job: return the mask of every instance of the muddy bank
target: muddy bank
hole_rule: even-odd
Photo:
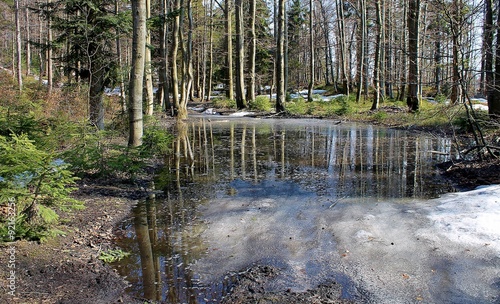
[[[65,303],[69,304],[108,303],[144,303],[138,299],[132,298],[124,293],[128,283],[105,263],[98,259],[100,252],[115,248],[113,244],[115,229],[119,222],[129,215],[131,207],[136,204],[138,198],[145,195],[144,190],[139,186],[101,181],[98,185],[89,181],[80,181],[79,189],[74,196],[85,203],[85,210],[66,215],[64,223],[60,228],[67,235],[54,238],[42,243],[23,241],[2,245],[1,249],[3,253],[0,260],[1,288],[0,303]],[[15,245],[15,285],[16,289],[14,297],[7,293],[8,275],[10,270],[6,261],[8,248]]]

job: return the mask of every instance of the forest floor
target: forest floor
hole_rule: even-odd
[[[69,304],[148,303],[145,299],[135,298],[125,292],[128,283],[109,265],[98,259],[101,252],[110,249],[115,249],[113,240],[121,231],[116,227],[130,216],[130,210],[138,201],[147,195],[146,187],[148,181],[146,176],[139,184],[127,184],[120,180],[80,180],[74,196],[85,203],[86,209],[68,215],[60,229],[67,232],[65,236],[57,237],[42,243],[25,241],[18,241],[14,243],[0,245],[0,303],[65,303]],[[247,270],[239,279],[231,294],[224,301],[230,303],[351,303],[341,299],[341,286],[333,282],[299,294],[288,290],[270,293],[263,290],[265,280],[271,277],[279,270],[261,265]],[[447,163],[440,166],[444,176],[460,189],[467,190],[481,185],[500,184],[500,159],[494,161]],[[14,281],[11,277],[11,264],[15,265]],[[16,287],[13,295],[9,293],[9,285]],[[11,254],[12,247],[16,251]]]

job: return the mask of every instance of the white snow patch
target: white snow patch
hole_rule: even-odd
[[[481,187],[475,190],[467,192],[450,194],[443,197],[439,200],[441,204],[429,215],[439,233],[441,233],[451,240],[459,243],[484,246],[488,246],[500,253],[500,184],[495,186]]]

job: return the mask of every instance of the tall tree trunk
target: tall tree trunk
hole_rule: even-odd
[[[496,45],[495,60],[494,83],[492,88],[488,95],[488,103],[489,113],[495,120],[500,120],[500,41],[497,39]],[[496,32],[497,37],[500,37],[500,14],[498,14],[496,23],[497,27],[497,34]]]
[[[492,0],[485,0],[484,2],[485,4],[483,34],[483,59],[482,63],[481,84],[481,90],[484,96],[488,96],[493,79],[493,41],[494,37],[493,22],[493,9]]]
[[[163,17],[162,24],[160,31],[160,48],[161,60],[159,72],[159,78],[161,87],[160,102],[163,110],[167,111],[171,109],[170,98],[170,88],[169,75],[168,40],[168,21],[167,17],[168,13],[168,0],[161,0],[160,5],[161,13]]]
[[[373,81],[374,85],[374,98],[373,98],[371,110],[376,110],[379,106],[381,95],[381,86],[380,82],[381,74],[381,68],[382,38],[383,30],[382,11],[381,0],[376,0],[376,18],[377,30],[375,56],[374,69],[373,73],[374,77]]]
[[[52,93],[53,83],[53,73],[52,42],[53,38],[52,37],[52,12],[50,6],[50,2],[51,4],[52,0],[46,0],[49,5],[49,13],[47,19],[47,51],[46,60],[47,70],[46,74],[48,82],[47,85],[48,89],[48,93],[51,94]]]
[[[180,16],[181,4],[181,0],[174,0],[174,5],[171,11],[175,12],[173,19],[172,35],[171,54],[171,58],[172,62],[171,67],[172,91],[174,107],[177,112],[180,108],[179,87],[179,83],[178,68],[177,59],[179,46],[180,26],[180,22],[181,14]]]
[[[123,68],[122,56],[121,47],[120,34],[120,30],[118,27],[116,30],[116,49],[118,62],[119,74],[118,79],[120,90],[120,101],[122,113],[125,114],[127,110],[126,98],[125,93],[125,84],[123,74],[122,72]],[[118,0],[115,0],[115,14],[117,15],[119,12],[119,4]]]
[[[31,64],[32,60],[31,53],[31,29],[29,13],[29,9],[27,5],[24,8],[26,24],[25,25],[26,37],[26,41],[25,45],[26,49],[26,75],[31,75]]]
[[[18,87],[19,91],[22,91],[23,87],[22,70],[22,53],[21,38],[20,17],[20,13],[19,0],[15,0],[15,16],[16,46],[16,67],[17,69],[16,74],[18,83]]]
[[[143,129],[143,115],[142,111],[143,93],[143,85],[145,62],[146,30],[146,0],[132,0],[133,28],[132,62],[130,81],[129,106],[129,137],[128,146],[133,147],[140,146],[142,143]]]
[[[315,70],[314,45],[314,30],[313,26],[314,26],[313,20],[314,16],[314,4],[313,0],[309,0],[310,11],[309,18],[309,47],[310,55],[309,53],[310,58],[309,65],[309,72],[310,76],[308,88],[308,101],[311,102],[313,101],[313,90],[315,78],[315,73],[314,75]]]
[[[285,68],[284,55],[285,47],[284,43],[285,39],[285,0],[278,0],[278,16],[277,23],[278,23],[276,55],[277,62],[276,63],[276,82],[277,86],[276,103],[276,112],[282,112],[286,109],[284,107],[285,101],[285,93],[286,95],[285,86]]]
[[[347,66],[348,62],[347,58],[345,26],[344,9],[342,0],[337,0],[336,2],[338,26],[339,38],[339,45],[340,59],[341,61],[340,66],[341,70],[340,77],[342,79],[343,93],[349,96],[349,87],[348,70]]]
[[[210,0],[210,16],[211,16],[209,24],[209,69],[208,76],[209,78],[207,88],[207,93],[206,100],[208,101],[210,100],[210,96],[212,92],[212,87],[213,61],[213,32],[214,22],[212,17],[213,15],[213,1],[215,0]]]
[[[237,108],[240,109],[246,108],[246,103],[244,89],[245,89],[244,76],[245,78],[244,70],[245,66],[244,49],[244,41],[243,10],[243,5],[242,0],[235,0],[235,4],[236,38],[236,57],[237,63],[236,94],[236,100]]]
[[[461,98],[461,79],[459,63],[460,61],[459,55],[460,45],[460,31],[462,31],[458,28],[462,26],[460,20],[462,20],[461,4],[459,1],[455,0],[453,4],[453,11],[452,13],[454,16],[451,26],[452,40],[452,53],[453,57],[452,62],[452,89],[450,97],[452,103],[456,103],[460,102]]]
[[[146,29],[147,32],[146,37],[146,44],[147,46],[145,50],[145,85],[147,94],[146,95],[146,115],[153,115],[154,109],[154,105],[153,82],[153,76],[152,78],[153,71],[151,51],[149,45],[151,45],[151,34],[149,29]],[[146,21],[151,17],[151,0],[146,0]]]
[[[419,100],[418,96],[419,86],[419,57],[418,59],[419,51],[419,31],[418,33],[419,26],[420,4],[420,0],[410,0],[408,8],[408,56],[409,63],[408,80],[408,90],[407,103],[409,110],[413,112],[419,110]]]
[[[188,114],[187,109],[187,104],[191,96],[192,84],[193,83],[192,42],[193,21],[192,18],[192,4],[191,0],[187,0],[187,2],[185,6],[187,8],[188,26],[188,30],[187,39],[184,39],[184,34],[182,30],[184,28],[183,23],[183,14],[181,10],[180,29],[179,34],[182,57],[181,95],[181,97],[178,109],[177,116],[179,119],[183,119],[187,118]],[[181,8],[185,7],[184,6],[182,0],[181,1]]]
[[[366,20],[366,0],[359,0],[359,9],[361,17],[360,20],[361,24],[359,28],[360,37],[358,45],[358,56],[357,79],[357,85],[356,102],[360,102],[363,89],[363,85],[367,76],[364,72],[364,62],[366,39],[366,29],[367,25]]]
[[[247,101],[251,102],[255,101],[256,81],[256,47],[257,39],[255,26],[256,12],[256,0],[250,0],[250,10],[249,14],[251,19],[250,22],[250,41],[249,52],[250,50],[249,59],[249,80],[247,90]]]
[[[442,53],[441,47],[440,34],[438,34],[438,38],[435,42],[435,46],[434,63],[435,67],[434,72],[434,81],[435,85],[436,95],[440,95],[441,93],[441,82],[442,84],[441,76],[442,56],[441,51]]]
[[[226,59],[226,84],[227,96],[230,100],[234,98],[233,62],[232,55],[233,57],[232,34],[232,5],[231,0],[227,0],[225,3],[225,15],[226,21],[225,19],[226,33],[226,52],[227,50]]]

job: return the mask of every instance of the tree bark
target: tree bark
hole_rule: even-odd
[[[381,95],[381,83],[380,79],[381,75],[381,62],[383,26],[382,15],[382,11],[381,0],[376,0],[376,18],[377,30],[375,56],[373,76],[374,74],[373,84],[374,82],[374,98],[373,98],[371,110],[376,110],[379,106]]]
[[[232,55],[233,57],[232,34],[232,9],[231,0],[225,0],[225,14],[226,20],[225,24],[226,28],[226,52],[227,50],[226,59],[226,78],[227,76],[226,83],[227,96],[230,100],[234,98],[233,62]]]
[[[16,74],[18,83],[18,87],[19,91],[22,91],[23,87],[22,70],[22,54],[21,37],[20,18],[19,14],[20,10],[19,4],[19,0],[15,0],[15,16],[16,46],[16,69],[17,67]]]
[[[492,0],[485,0],[485,13],[484,11],[485,16],[483,30],[483,57],[484,59],[482,63],[483,66],[481,76],[481,89],[483,93],[486,97],[489,96],[490,91],[493,80],[493,46],[494,35],[493,24],[493,9]]]
[[[497,38],[496,46],[495,59],[494,83],[494,84],[488,96],[488,103],[489,113],[495,120],[500,120],[500,42]],[[496,23],[497,27],[497,37],[500,37],[500,14],[498,14]]]
[[[245,69],[244,46],[244,41],[243,10],[243,5],[242,0],[235,0],[236,26],[236,57],[237,63],[236,94],[236,103],[238,109],[242,109],[246,108],[246,103],[244,90],[245,88],[245,84],[244,82],[245,78],[244,67]]]
[[[152,75],[153,71],[151,51],[152,50],[148,47],[151,43],[151,33],[149,29],[146,29],[146,37],[145,60],[145,85],[147,94],[146,95],[146,115],[153,115],[154,109],[154,102],[153,83],[153,79]],[[151,17],[151,0],[146,0],[146,21]]]
[[[250,40],[249,53],[250,51],[249,58],[249,80],[246,94],[247,98],[246,97],[247,101],[251,102],[255,101],[256,81],[256,47],[257,39],[255,26],[256,12],[256,0],[250,0],[250,10],[249,14],[251,19],[250,22]]]
[[[408,29],[408,58],[409,62],[408,81],[408,90],[407,103],[409,110],[413,112],[418,111],[419,107],[419,100],[418,96],[419,86],[419,60],[418,56],[419,52],[419,31],[418,33],[419,26],[420,4],[420,0],[410,0],[408,8],[408,19],[407,23]]]
[[[313,20],[314,16],[314,4],[313,0],[309,0],[310,11],[309,18],[309,52],[310,50],[309,59],[310,59],[309,64],[309,72],[310,76],[308,88],[308,101],[311,102],[313,101],[313,90],[315,78],[315,69],[314,46],[314,30],[313,26],[314,26]]]
[[[276,113],[282,112],[285,110],[284,106],[286,98],[285,83],[285,78],[284,53],[285,47],[284,43],[285,39],[285,0],[278,0],[278,17],[277,21],[278,25],[277,37],[276,56],[277,61],[276,64],[276,80],[277,84],[276,105]]]
[[[129,100],[129,137],[128,146],[133,147],[140,146],[142,143],[143,129],[143,115],[142,111],[143,93],[143,84],[145,63],[146,29],[146,0],[132,0],[132,11],[134,23],[133,30],[132,61]]]

